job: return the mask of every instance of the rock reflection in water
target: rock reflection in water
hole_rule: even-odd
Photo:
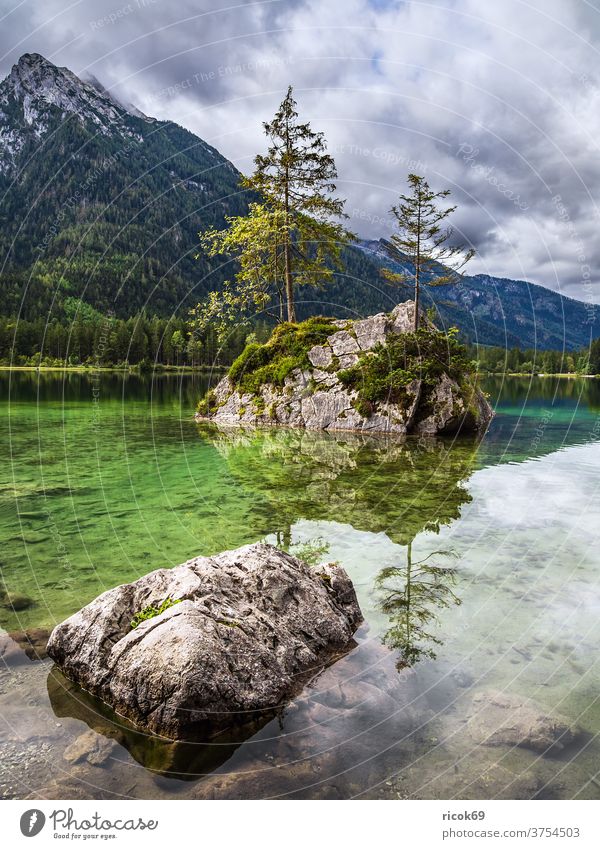
[[[56,716],[82,720],[94,732],[116,742],[127,750],[137,762],[149,770],[160,775],[186,780],[194,780],[215,770],[229,759],[238,746],[252,736],[272,719],[273,714],[266,714],[252,723],[248,723],[242,728],[233,729],[227,734],[220,734],[218,738],[201,740],[175,741],[142,731],[126,719],[118,715],[106,704],[83,690],[64,676],[57,667],[53,667],[48,675],[47,686],[49,699]]]

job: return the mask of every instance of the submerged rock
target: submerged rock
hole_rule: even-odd
[[[70,763],[74,763],[85,761],[93,765],[98,766],[102,765],[111,755],[115,747],[115,742],[90,730],[88,730],[75,739],[65,750],[63,754],[63,758]]]
[[[302,687],[303,682],[352,645],[352,635],[362,618],[352,583],[340,565],[329,564],[312,571],[307,564],[269,545],[259,543],[210,557],[198,557],[176,568],[157,570],[132,583],[107,591],[52,631],[47,652],[68,677],[143,728],[177,740],[200,731],[205,735],[257,718],[261,713],[275,710]],[[177,603],[132,628],[133,616],[151,606],[156,609],[167,599]]]
[[[553,750],[558,751],[574,741],[578,733],[578,729],[572,727],[568,719],[559,715],[547,715],[541,707],[531,700],[499,691],[492,690],[479,693],[473,697],[472,709],[468,722],[469,731],[477,743],[490,746],[519,746],[543,753]]]
[[[197,419],[207,418],[224,425],[276,425],[317,430],[430,435],[480,431],[486,427],[493,414],[488,401],[477,385],[465,359],[459,359],[454,337],[439,333],[426,317],[422,318],[423,334],[411,337],[414,321],[414,302],[398,304],[389,314],[381,313],[358,321],[316,318],[299,325],[280,326],[266,346],[250,345],[229,372],[200,404]],[[410,354],[397,345],[403,335],[409,340]],[[453,366],[445,365],[444,355],[450,361],[454,355]]]

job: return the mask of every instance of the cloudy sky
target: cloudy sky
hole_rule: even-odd
[[[325,133],[338,166],[340,192],[346,199],[351,228],[363,236],[376,237],[390,232],[390,209],[411,170],[425,175],[434,188],[450,188],[459,207],[453,223],[478,250],[470,271],[531,280],[583,300],[600,302],[599,268],[600,0],[505,0],[495,3],[472,0],[432,0],[423,3],[398,0],[277,0],[237,3],[233,0],[5,0],[0,0],[0,73],[4,77],[23,52],[38,52],[79,74],[92,73],[117,95],[138,105],[145,113],[180,123],[214,144],[243,171],[250,170],[253,155],[265,145],[260,122],[271,117],[289,82],[294,85],[301,115]]]

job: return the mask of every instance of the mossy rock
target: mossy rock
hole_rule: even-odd
[[[241,394],[257,395],[264,384],[282,387],[286,378],[296,369],[312,368],[307,354],[314,346],[324,344],[329,336],[338,329],[334,318],[314,317],[298,324],[286,323],[277,326],[267,344],[253,343],[247,346],[240,356],[232,364],[228,376],[231,383]]]

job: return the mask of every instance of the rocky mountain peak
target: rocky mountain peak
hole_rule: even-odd
[[[25,53],[13,67],[9,75],[0,84],[0,174],[10,174],[15,171],[19,154],[30,139],[41,139],[56,120],[75,119],[88,125],[103,136],[117,135],[140,138],[137,128],[131,125],[131,116],[146,117],[132,108],[126,107],[115,98],[96,80],[84,81],[67,68],[57,66],[38,53]]]
[[[23,55],[13,67],[10,74],[0,85],[0,106],[7,106],[12,102],[22,108],[22,126],[31,127],[39,138],[48,127],[48,107],[55,107],[61,110],[65,116],[75,114],[80,121],[91,120],[102,134],[123,130],[123,121],[127,118],[127,110],[101,87],[84,81],[67,68],[57,66],[38,53],[28,53]]]

